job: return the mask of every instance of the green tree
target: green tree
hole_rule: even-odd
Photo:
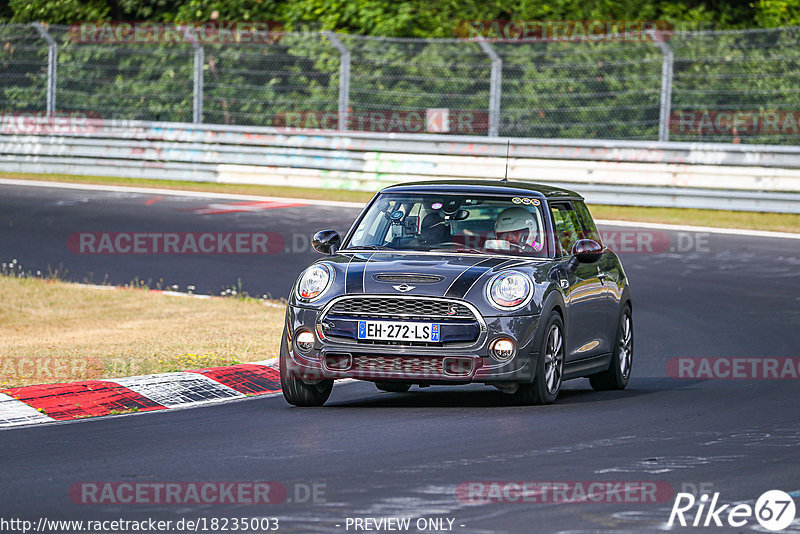
[[[755,22],[758,26],[763,27],[795,26],[800,24],[800,0],[758,0],[755,4],[756,11]]]
[[[10,22],[20,23],[40,21],[55,24],[69,24],[79,21],[93,21],[108,20],[110,8],[105,0],[90,0],[83,2],[76,0],[10,0],[9,5],[14,14]]]

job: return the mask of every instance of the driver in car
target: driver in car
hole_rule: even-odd
[[[509,250],[520,252],[537,252],[541,251],[543,247],[543,243],[537,240],[539,236],[537,220],[529,211],[521,207],[510,207],[501,212],[496,221],[494,228],[497,239],[506,242]]]
[[[421,245],[427,248],[431,248],[451,240],[449,225],[441,216],[438,212],[431,212],[425,216],[422,222],[418,242]]]

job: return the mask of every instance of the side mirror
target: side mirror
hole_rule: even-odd
[[[314,249],[323,254],[334,254],[339,248],[341,244],[341,236],[334,230],[323,230],[318,232],[313,236],[312,245]]]
[[[602,246],[597,242],[591,239],[582,239],[575,242],[571,251],[579,263],[592,263],[596,262],[601,258],[603,251]]]

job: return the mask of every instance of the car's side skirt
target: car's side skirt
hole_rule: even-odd
[[[573,361],[565,362],[563,379],[566,380],[574,378],[589,376],[607,370],[611,362],[612,354],[608,353]]]

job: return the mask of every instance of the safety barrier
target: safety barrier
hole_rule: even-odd
[[[15,130],[8,127],[0,128],[0,172],[50,173],[364,190],[375,190],[397,182],[437,179],[499,179],[504,175],[508,148],[508,179],[556,184],[575,190],[594,203],[800,213],[800,147],[622,141],[512,139],[507,148],[506,141],[480,137],[325,131],[292,131],[273,128],[128,121],[112,123],[89,119],[70,125],[68,120],[60,126],[47,118],[31,120]]]

